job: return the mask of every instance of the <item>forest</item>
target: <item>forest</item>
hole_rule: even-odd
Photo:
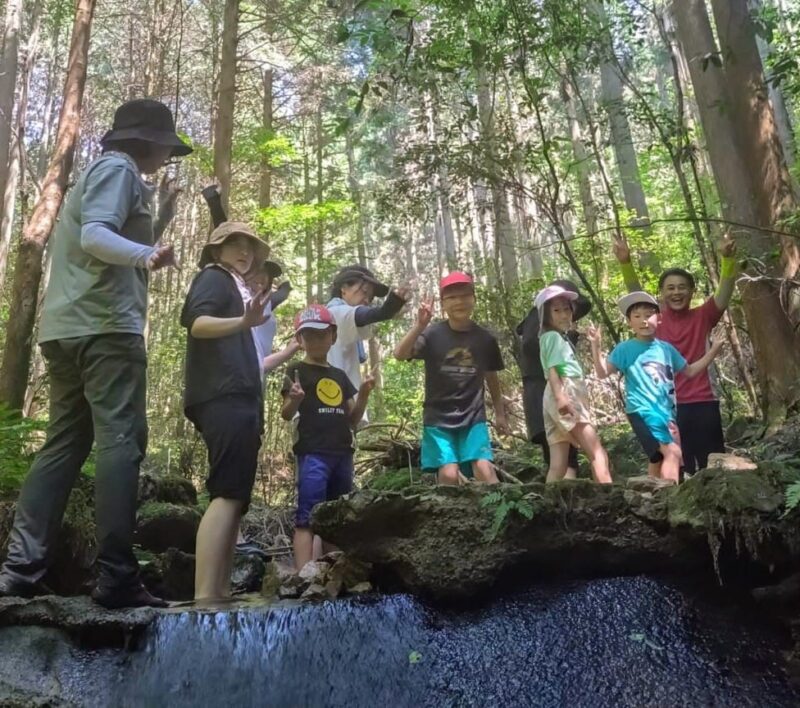
[[[346,263],[364,263],[386,282],[411,288],[411,304],[369,341],[369,365],[378,377],[355,476],[366,480],[386,443],[418,439],[422,406],[422,368],[399,363],[391,354],[425,293],[435,293],[440,276],[457,269],[473,273],[477,284],[476,321],[488,325],[500,341],[506,365],[500,377],[512,431],[496,439],[511,470],[540,464],[540,452],[526,443],[516,327],[529,311],[534,293],[554,278],[570,278],[590,299],[609,346],[629,336],[614,303],[626,291],[613,246],[621,238],[629,243],[643,288],[656,295],[659,272],[678,265],[696,275],[696,304],[713,293],[720,279],[718,245],[726,235],[737,243],[739,268],[733,303],[720,325],[727,341],[714,374],[725,422],[747,430],[753,442],[782,429],[800,404],[800,255],[795,128],[800,101],[797,41],[800,5],[792,0],[597,0],[580,4],[562,0],[316,1],[174,0],[5,0],[0,78],[0,446],[0,486],[9,494],[19,486],[42,434],[48,410],[48,375],[36,344],[39,306],[49,277],[50,239],[61,202],[82,169],[99,154],[99,139],[110,126],[116,106],[129,99],[152,96],[168,105],[193,154],[164,168],[180,189],[177,212],[162,240],[175,245],[180,268],[159,270],[151,279],[147,337],[149,444],[145,466],[203,482],[205,447],[182,411],[185,338],[179,312],[211,225],[201,189],[217,182],[230,217],[250,223],[267,242],[294,289],[280,312],[276,349],[292,339],[291,316],[306,303],[327,301],[332,275]],[[291,506],[294,481],[289,428],[280,418],[282,374],[277,371],[267,380],[265,427],[255,494],[263,505]],[[589,388],[602,435],[613,441],[627,431],[618,384],[589,377]]]

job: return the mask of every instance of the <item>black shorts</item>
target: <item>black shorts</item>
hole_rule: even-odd
[[[684,466],[685,472],[692,474],[707,467],[708,457],[711,453],[725,453],[725,448],[719,401],[708,401],[693,403],[679,403],[677,407],[677,424],[680,432]]]
[[[657,463],[663,461],[663,455],[660,451],[660,443],[653,435],[642,418],[637,413],[630,413],[626,415],[636,436],[650,463]]]
[[[227,395],[193,406],[187,413],[201,434],[208,449],[209,473],[206,485],[211,500],[218,497],[242,501],[246,512],[254,484],[263,427],[262,402],[259,398],[243,395]]]

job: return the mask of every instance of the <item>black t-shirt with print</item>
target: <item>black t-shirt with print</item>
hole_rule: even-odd
[[[297,374],[305,396],[299,407],[298,439],[293,449],[296,454],[323,453],[339,453],[351,451],[353,447],[353,437],[347,409],[347,402],[356,395],[357,391],[344,371],[335,367],[315,365],[304,362],[299,362],[288,367],[282,389],[282,394],[287,395]]]
[[[446,320],[429,326],[420,336],[415,345],[413,358],[425,361],[425,399],[423,417],[423,425],[447,428],[467,427],[486,420],[484,397],[484,382],[486,372],[503,370],[504,364],[497,340],[488,330],[474,323],[468,331],[454,331]]]

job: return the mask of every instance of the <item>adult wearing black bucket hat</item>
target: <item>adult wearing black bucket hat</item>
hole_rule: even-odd
[[[521,337],[521,355],[520,366],[523,382],[523,405],[529,441],[541,445],[546,466],[549,465],[549,447],[546,440],[543,413],[543,396],[547,381],[541,365],[539,341],[540,327],[539,314],[535,305],[516,329],[516,333]],[[591,301],[582,294],[574,283],[568,280],[554,280],[549,284],[560,286],[567,290],[578,294],[573,315],[573,323],[587,315],[591,309]],[[566,478],[574,478],[578,468],[577,448],[570,447]],[[578,338],[578,333],[573,330],[567,336],[574,346]]]
[[[43,304],[38,339],[47,362],[50,385],[50,413],[46,440],[25,480],[18,501],[6,559],[0,572],[0,595],[31,596],[39,592],[57,540],[69,494],[92,447],[96,442],[95,507],[97,534],[97,586],[92,595],[97,602],[109,608],[167,604],[149,594],[140,581],[138,564],[132,549],[140,464],[147,448],[145,338],[148,272],[175,264],[173,246],[158,245],[158,239],[173,212],[177,190],[164,185],[158,218],[153,220],[152,205],[155,189],[141,177],[156,172],[169,158],[189,154],[192,149],[178,137],[169,108],[160,102],[145,99],[126,102],[116,110],[112,129],[101,138],[103,154],[83,171],[64,203],[53,238],[51,274]]]

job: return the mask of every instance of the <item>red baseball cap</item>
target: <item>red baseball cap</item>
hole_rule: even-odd
[[[444,290],[444,289],[453,285],[462,284],[466,284],[470,286],[474,289],[474,282],[472,277],[466,273],[458,271],[454,271],[441,279],[439,285],[440,292]]]
[[[303,329],[326,329],[330,327],[336,328],[336,323],[331,313],[325,306],[318,304],[311,304],[296,314],[294,321],[294,329],[296,334]]]

